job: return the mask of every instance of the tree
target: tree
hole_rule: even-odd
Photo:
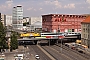
[[[29,22],[25,22],[24,24],[23,22],[23,26],[25,26],[29,24]]]
[[[11,51],[17,49],[18,47],[17,35],[17,33],[16,32],[12,32],[10,45],[10,49]]]
[[[5,38],[6,34],[6,29],[3,25],[1,21],[0,23],[0,51],[1,53],[1,49],[5,49],[8,48],[8,44],[6,42],[6,36]]]

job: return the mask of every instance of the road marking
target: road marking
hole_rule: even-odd
[[[53,60],[57,60],[54,58],[42,48],[38,45],[37,45],[47,56]]]
[[[61,53],[61,56],[62,55],[71,60],[74,60],[64,54]],[[60,53],[59,51],[55,50],[55,49],[50,47],[51,49],[59,53]],[[48,47],[48,46],[47,45],[47,47]]]

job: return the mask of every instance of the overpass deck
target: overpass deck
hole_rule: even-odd
[[[32,40],[30,41],[37,40],[46,40],[53,39],[57,39],[55,38],[29,38],[25,39],[18,39],[18,41],[23,40],[27,41],[25,40]]]

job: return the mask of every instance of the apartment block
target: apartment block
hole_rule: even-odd
[[[14,29],[22,29],[23,27],[23,7],[21,6],[15,6],[17,7],[13,7],[12,18],[12,24]]]
[[[90,17],[87,18],[81,22],[81,43],[84,45],[88,46],[89,49],[90,47]]]
[[[1,21],[4,26],[5,26],[6,16],[5,14],[1,14]]]

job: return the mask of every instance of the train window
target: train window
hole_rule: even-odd
[[[71,34],[70,32],[69,34]]]
[[[74,34],[73,32],[72,34]]]
[[[76,32],[75,34],[77,34]]]

